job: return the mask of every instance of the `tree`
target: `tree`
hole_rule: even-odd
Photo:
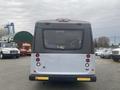
[[[94,48],[97,48],[98,44],[96,37],[93,42],[94,44]]]
[[[110,39],[108,37],[104,36],[100,37],[99,37],[97,41],[97,46],[100,47],[109,47],[110,41]]]

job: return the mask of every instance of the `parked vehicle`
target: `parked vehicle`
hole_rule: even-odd
[[[115,61],[119,61],[120,59],[120,48],[115,48],[117,49],[113,49],[112,52],[112,59]]]
[[[104,49],[99,49],[95,51],[95,55],[97,56],[101,56],[101,55],[104,51]]]
[[[11,43],[5,42],[0,42],[0,58],[3,59],[5,57],[14,57],[19,58],[20,54],[20,53],[19,49],[16,48],[16,44],[12,42]]]
[[[103,58],[110,59],[112,56],[112,49],[104,49],[101,54],[100,57]]]
[[[35,26],[35,32],[32,46],[31,65],[31,70],[29,78],[30,80],[43,81],[84,81],[89,82],[93,81],[94,82],[96,81],[95,68],[95,61],[93,43],[91,26],[90,23],[82,21],[73,20],[65,19],[57,19],[55,20],[45,20],[37,22]]]

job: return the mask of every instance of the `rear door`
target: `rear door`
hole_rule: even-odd
[[[35,65],[37,64],[37,63],[35,59],[37,59],[35,54],[32,54],[32,57],[35,58],[31,60],[33,60],[32,64],[35,68],[36,72],[39,74],[67,74],[74,75],[79,74],[77,75],[82,74],[93,74],[91,73],[91,69],[94,69],[93,65],[94,67],[93,55],[91,55],[90,59],[91,61],[88,66],[88,63],[86,61],[87,58],[85,54],[53,54],[55,53],[50,54],[46,54],[40,53],[40,63],[39,61],[40,66]]]
[[[91,54],[89,58],[90,62],[88,66],[88,63],[86,66],[86,59],[88,59],[87,54],[90,54],[88,49],[88,53],[80,53],[80,52],[83,47],[85,48],[83,42],[84,44],[84,39],[85,35],[83,34],[85,33],[84,30],[76,29],[72,30],[68,29],[66,30],[62,29],[62,30],[57,29],[53,30],[55,29],[51,30],[43,30],[42,32],[42,36],[43,48],[44,48],[43,52],[41,51],[37,53],[41,54],[39,56],[40,59],[39,64],[40,64],[39,66],[35,65],[39,62],[36,62],[37,56],[36,58],[36,53],[32,54],[33,61],[32,62],[33,67],[35,67],[38,73],[41,74],[86,74],[90,73],[90,68],[94,68],[93,65],[94,67],[93,55]],[[89,42],[91,39],[92,38],[88,38],[88,47],[90,46]],[[45,49],[48,52],[44,52]]]

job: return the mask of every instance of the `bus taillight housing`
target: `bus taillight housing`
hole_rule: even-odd
[[[89,58],[91,57],[90,54],[87,54],[86,57]]]
[[[36,66],[40,66],[41,65],[40,60],[40,54],[38,53],[35,54],[36,58]]]

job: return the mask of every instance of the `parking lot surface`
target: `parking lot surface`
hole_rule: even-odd
[[[28,76],[29,78],[30,64],[30,57],[21,57],[18,59],[0,59],[0,90],[120,90],[120,62],[115,62],[110,59],[103,59],[97,58],[96,61],[96,70],[97,82],[88,82],[70,83],[65,82],[57,83],[45,83],[38,81],[29,81]]]

